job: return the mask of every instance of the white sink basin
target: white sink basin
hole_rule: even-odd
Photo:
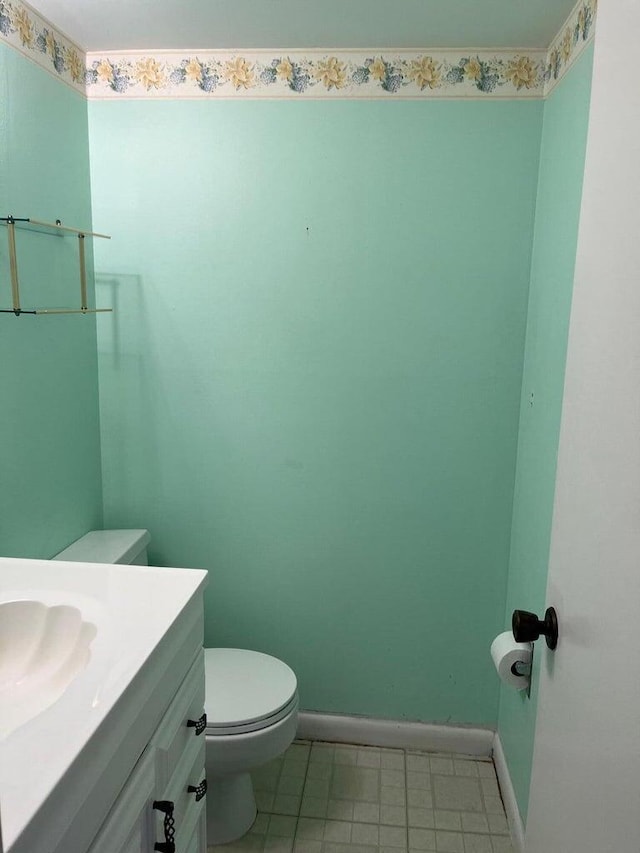
[[[171,568],[0,558],[0,733],[0,804],[3,848],[6,853],[51,853],[52,849],[79,850],[79,846],[58,847],[69,828],[65,817],[70,809],[83,808],[87,779],[114,780],[113,769],[126,734],[154,726],[152,712],[138,724],[139,709],[157,701],[156,691],[163,692],[163,679],[192,627],[193,599],[206,582],[206,572]],[[131,743],[141,750],[150,738],[138,741],[134,735]]]
[[[10,733],[48,708],[59,699],[78,674],[85,669],[90,658],[90,646],[97,633],[96,625],[83,619],[81,611],[76,607],[64,604],[48,605],[33,598],[0,602],[0,740],[7,737]]]

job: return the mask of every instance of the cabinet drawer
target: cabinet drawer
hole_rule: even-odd
[[[190,786],[197,788],[203,781],[205,777],[205,746],[204,739],[198,739],[198,742],[191,743],[184,753],[172,777],[161,798],[173,804],[173,814],[175,830],[176,853],[182,853],[188,839],[192,835],[194,826],[206,803],[206,796],[196,800],[196,793],[188,790]],[[163,814],[157,814],[155,828],[156,834],[155,839],[159,841],[164,840],[163,833]]]
[[[168,785],[186,750],[190,749],[196,743],[204,745],[206,733],[196,734],[199,729],[189,724],[200,720],[204,713],[205,687],[204,650],[200,650],[198,655],[161,722],[151,742],[157,757],[157,779],[158,789],[162,790]]]
[[[206,816],[205,812],[206,804],[206,798],[197,803],[195,801],[190,804],[176,836],[178,840],[177,849],[182,853],[205,853],[206,849]]]
[[[154,796],[155,778],[154,758],[153,751],[146,750],[136,766],[90,847],[87,853],[145,853],[152,848],[150,837],[149,813]]]

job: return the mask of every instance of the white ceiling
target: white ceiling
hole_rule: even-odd
[[[29,0],[31,5],[83,48],[90,51],[173,49],[345,48],[506,47],[546,48],[575,4],[575,0],[320,0],[182,0]]]

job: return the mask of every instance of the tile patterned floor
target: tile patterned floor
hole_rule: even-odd
[[[253,776],[259,813],[250,832],[235,843],[209,848],[209,853],[382,853],[513,853],[507,823],[493,764],[490,759],[478,760],[463,756],[314,742],[296,741],[282,757],[258,770]]]

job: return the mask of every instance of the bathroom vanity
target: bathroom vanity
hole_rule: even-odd
[[[0,559],[0,812],[4,853],[187,853],[205,853],[206,802],[204,717],[203,596],[207,575],[204,571],[121,565]],[[1,711],[12,706],[20,709],[21,719]],[[20,679],[20,667],[29,669]],[[16,601],[23,607],[16,616]]]

